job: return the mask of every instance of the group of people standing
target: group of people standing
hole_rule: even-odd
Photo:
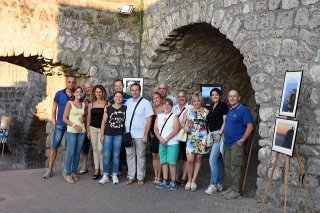
[[[208,109],[203,106],[203,97],[197,92],[192,95],[192,105],[187,103],[187,94],[184,90],[180,90],[176,97],[168,96],[168,86],[165,82],[158,85],[157,92],[153,93],[151,102],[145,98],[141,97],[141,86],[137,83],[133,83],[130,87],[131,95],[123,93],[123,82],[119,79],[115,80],[113,86],[114,94],[108,98],[105,88],[101,85],[92,86],[88,81],[84,83],[85,96],[81,87],[76,86],[76,79],[71,76],[66,78],[66,88],[57,92],[54,99],[52,118],[54,133],[48,168],[43,177],[50,178],[53,173],[53,164],[64,133],[66,130],[66,156],[64,174],[65,180],[69,183],[75,183],[79,179],[77,174],[81,175],[88,172],[88,151],[91,140],[95,170],[93,178],[103,184],[109,182],[110,174],[114,184],[119,183],[118,175],[122,172],[122,166],[125,158],[128,166],[126,184],[131,185],[137,179],[137,185],[144,185],[146,169],[146,152],[148,143],[152,154],[152,161],[154,173],[154,182],[158,189],[169,188],[175,191],[179,185],[190,191],[197,191],[197,180],[200,170],[203,155],[210,153],[209,161],[211,173],[209,185],[205,193],[210,194],[221,191],[224,185],[229,187],[221,194],[227,199],[234,199],[240,197],[240,183],[244,152],[244,146],[253,128],[252,119],[249,109],[240,103],[240,96],[237,90],[231,90],[228,94],[229,108],[227,104],[221,101],[222,93],[218,88],[212,89],[210,93],[213,102]],[[130,132],[133,144],[127,147],[123,146],[122,140],[124,132]],[[179,137],[181,131],[187,133],[187,139],[183,140]],[[82,168],[77,172],[80,159],[82,149]],[[223,180],[223,167],[226,175],[225,182]]]

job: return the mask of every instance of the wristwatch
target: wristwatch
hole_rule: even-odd
[[[74,128],[76,126],[75,122],[72,126]]]
[[[244,142],[244,141],[241,137],[240,142]]]
[[[169,139],[165,138],[165,142],[169,141],[167,140]]]

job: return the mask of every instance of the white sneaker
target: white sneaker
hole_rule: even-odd
[[[223,189],[223,185],[221,184],[217,184],[216,188],[218,189],[216,190],[221,192]]]
[[[210,195],[216,192],[217,192],[217,187],[215,185],[211,184],[210,184],[205,192],[206,194]]]
[[[119,184],[119,180],[117,176],[118,175],[114,175],[112,176],[113,182],[113,184]]]
[[[109,182],[109,179],[107,175],[103,175],[103,176],[99,182],[99,184],[104,184]]]

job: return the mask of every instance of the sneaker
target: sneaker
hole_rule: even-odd
[[[225,198],[225,199],[229,200],[241,198],[241,197],[240,193],[233,191],[232,191],[226,195]]]
[[[117,176],[118,175],[114,175],[112,176],[113,184],[119,184],[119,180]]]
[[[211,184],[210,184],[205,192],[206,194],[210,195],[216,192],[217,192],[217,187],[215,185]]]
[[[51,170],[47,169],[46,170],[43,176],[44,179],[48,179],[53,176],[53,172]]]
[[[157,189],[169,188],[171,185],[169,180],[164,180],[164,181],[156,186]]]
[[[217,184],[216,188],[218,189],[216,190],[221,192],[223,189],[223,185],[221,184]]]
[[[170,189],[175,191],[176,189],[177,191],[177,182],[176,181],[172,181],[171,184],[171,185]]]
[[[99,184],[104,184],[109,182],[109,178],[108,175],[102,175],[104,176],[100,179]]]
[[[186,186],[185,184],[185,189],[186,191],[190,191],[191,189],[191,182],[187,182]]]
[[[221,197],[222,195],[223,197],[229,194],[232,190],[232,189],[230,186],[227,190],[221,193]]]
[[[197,190],[197,184],[193,182],[191,184],[191,191],[193,192]]]

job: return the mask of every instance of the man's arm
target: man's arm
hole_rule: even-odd
[[[252,123],[248,123],[247,125],[246,123],[246,130],[244,134],[241,139],[237,141],[237,144],[240,146],[238,147],[242,147],[245,142],[250,135],[252,131],[254,128]]]
[[[152,120],[152,116],[149,116],[147,119],[146,127],[145,128],[144,135],[142,141],[142,143],[147,143],[147,138],[151,125]]]
[[[56,116],[58,105],[54,100],[53,102],[52,112],[52,116],[51,120],[52,118],[51,122],[52,120],[52,124],[53,128],[52,126],[53,130],[54,130],[56,123]]]

